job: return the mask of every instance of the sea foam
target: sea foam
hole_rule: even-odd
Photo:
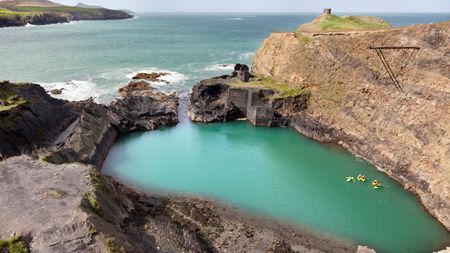
[[[232,64],[212,64],[214,65],[207,66],[205,69],[205,71],[221,71],[228,70],[226,71],[234,70],[234,65]]]
[[[62,82],[39,83],[45,90],[50,91],[56,89],[62,89],[62,93],[58,95],[51,95],[57,98],[72,101],[78,101],[87,99],[92,97],[97,98],[104,95],[111,93],[111,91],[105,90],[100,88],[94,83],[90,81],[76,80],[70,80],[72,81]]]

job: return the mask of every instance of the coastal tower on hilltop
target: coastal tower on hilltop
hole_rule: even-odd
[[[331,8],[325,8],[323,12],[323,14],[331,14]]]

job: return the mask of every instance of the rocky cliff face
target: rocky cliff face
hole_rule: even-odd
[[[251,219],[228,207],[197,198],[168,197],[151,194],[142,194],[115,182],[112,178],[101,176],[95,168],[81,164],[54,165],[24,156],[20,156],[1,161],[0,205],[3,209],[0,213],[0,239],[8,238],[12,235],[20,236],[31,252],[155,252],[236,252],[244,250],[264,252],[355,252],[356,246],[317,237],[306,232],[300,231],[265,220],[256,218]]]
[[[417,194],[429,212],[439,219],[450,230],[450,136],[450,22],[440,23],[379,31],[369,31],[326,33],[275,33],[265,40],[263,45],[256,53],[253,63],[253,74],[268,76],[292,86],[307,85],[311,95],[308,108],[298,114],[292,122],[294,127],[300,132],[315,139],[339,143],[352,152],[365,158],[400,182],[408,189]],[[387,70],[393,74],[393,79],[388,75]],[[385,47],[378,50],[369,47]],[[413,49],[400,47],[418,47]],[[386,68],[386,61],[390,69]]]
[[[18,96],[24,99],[25,103],[19,105],[9,110],[0,110],[0,156],[7,157],[29,152],[34,149],[38,149],[50,145],[59,133],[63,130],[78,117],[85,102],[76,103],[55,99],[48,95],[43,88],[35,84],[13,84],[6,82],[0,82],[0,94],[7,94],[10,96]]]
[[[9,27],[24,26],[28,24],[39,25],[53,24],[62,23],[66,23],[70,22],[70,18],[67,16],[60,15],[53,13],[44,13],[42,14],[31,15],[19,16],[20,15],[14,16],[0,16],[0,27]]]
[[[47,94],[43,88],[35,84],[14,84],[3,81],[0,85],[0,153],[2,158],[18,155],[22,153],[32,153],[41,155],[46,153],[43,157],[46,161],[60,164],[64,163],[79,162],[95,165],[100,168],[110,149],[119,134],[124,134],[136,131],[144,131],[153,130],[163,126],[172,126],[178,124],[178,96],[174,94],[167,94],[149,91],[138,93],[132,93],[108,106],[97,104],[90,100],[78,102],[70,102],[53,98]],[[20,101],[16,106],[12,107],[10,97],[14,97]],[[4,106],[5,102],[9,106]]]
[[[275,91],[267,88],[250,87],[244,83],[242,87],[236,87],[235,83],[240,79],[238,77],[228,76],[223,76],[202,81],[194,87],[190,98],[189,115],[192,121],[205,123],[233,121],[239,119],[247,119],[253,124],[258,126],[279,127],[284,127],[289,126],[291,118],[291,112],[297,112],[306,108],[309,95],[305,94],[293,96],[281,97],[275,96]]]
[[[128,19],[134,16],[124,11],[105,9],[101,8],[88,13],[84,12],[78,12],[75,10],[68,12],[48,9],[47,13],[44,9],[42,12],[13,12],[16,14],[0,15],[0,28],[5,27],[9,27],[24,26],[28,24],[37,25],[43,25],[63,23],[67,23],[71,21],[90,20],[113,20]]]
[[[178,97],[174,94],[168,95],[161,93],[148,92],[138,96],[128,96],[114,102],[108,106],[91,103],[84,107],[80,117],[68,137],[61,143],[54,147],[52,147],[44,159],[50,162],[58,164],[78,162],[95,165],[100,169],[109,151],[119,134],[124,134],[136,131],[145,131],[154,130],[162,126],[172,126],[178,124]]]

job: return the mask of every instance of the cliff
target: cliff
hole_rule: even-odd
[[[429,212],[450,229],[450,136],[450,22],[374,31],[322,32],[299,32],[275,33],[265,40],[261,48],[257,51],[253,60],[253,74],[270,77],[280,83],[285,83],[292,87],[306,86],[311,94],[306,110],[294,112],[298,115],[291,118],[292,126],[305,135],[320,141],[339,143],[352,152],[371,162],[380,169],[399,181],[405,188],[417,194]]]
[[[28,24],[38,25],[42,25],[60,23],[64,23],[72,21],[87,20],[103,20],[126,19],[134,17],[125,11],[116,10],[112,10],[104,8],[90,8],[66,6],[42,0],[36,1],[12,0],[14,1],[0,1],[0,27],[24,26]]]
[[[7,82],[0,82],[0,157],[7,157],[24,153],[28,153],[34,150],[50,145],[56,136],[80,116],[81,112],[81,108],[86,102],[76,103],[55,99],[48,95],[44,89],[38,85],[34,84],[14,84]]]

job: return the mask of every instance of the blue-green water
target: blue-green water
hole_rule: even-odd
[[[105,167],[105,171],[138,186],[172,192],[202,194],[228,202],[249,210],[264,214],[373,246],[381,252],[428,252],[450,243],[449,234],[434,220],[429,217],[414,197],[403,190],[391,180],[347,153],[330,148],[304,138],[288,129],[275,129],[253,128],[244,123],[202,126],[186,123],[174,128],[150,133],[136,134],[122,140],[113,148]],[[118,21],[87,21],[56,25],[0,29],[0,80],[36,82],[47,88],[65,88],[60,98],[77,100],[95,96],[99,102],[113,101],[117,89],[128,82],[133,73],[144,70],[170,70],[169,85],[154,84],[163,91],[179,91],[185,95],[196,82],[204,78],[230,72],[230,68],[221,65],[240,62],[250,64],[253,53],[272,31],[288,31],[314,18],[317,14],[141,14],[137,19]],[[376,14],[398,26],[450,20],[450,14]],[[384,191],[374,191],[366,185],[344,183],[345,176],[361,173],[383,180],[385,187]]]
[[[120,140],[111,151],[103,168],[103,172],[145,189],[181,193],[197,194],[218,199],[256,213],[301,225],[305,227],[376,248],[380,252],[408,253],[421,252],[431,252],[450,244],[450,234],[419,205],[416,198],[404,190],[395,182],[366,163],[339,149],[330,147],[305,138],[290,129],[257,128],[243,122],[202,125],[184,123],[175,128],[146,133],[137,133]],[[369,183],[347,183],[346,177],[352,175],[356,177],[359,173],[365,174],[368,178],[380,180],[385,188],[381,190],[374,190]]]

